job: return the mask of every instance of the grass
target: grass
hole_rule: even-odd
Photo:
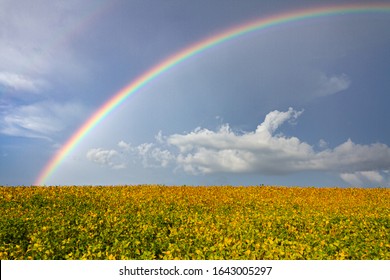
[[[273,187],[269,186],[239,187],[222,186],[207,187],[142,185],[138,186],[4,187],[0,187],[0,259],[220,259],[306,259],[321,259],[390,259],[390,189]]]

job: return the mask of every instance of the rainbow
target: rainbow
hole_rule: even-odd
[[[390,13],[390,3],[371,3],[369,4],[354,4],[330,6],[305,9],[283,13],[267,17],[234,27],[223,32],[200,41],[176,53],[157,64],[119,91],[90,116],[90,117],[66,142],[49,161],[40,173],[34,184],[35,185],[44,185],[47,180],[59,166],[61,163],[84,138],[91,131],[112,111],[125,101],[131,95],[135,93],[141,88],[172,68],[194,56],[218,45],[252,32],[257,31],[284,24],[326,16],[334,16],[346,14],[375,13]]]

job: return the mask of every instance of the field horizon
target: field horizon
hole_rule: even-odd
[[[390,188],[378,188],[291,186],[212,186],[117,185],[109,186],[0,186],[0,207],[3,214],[0,220],[0,259],[144,259],[148,260],[161,259],[229,259],[309,260],[313,259],[324,260],[353,259],[357,260],[390,259]]]

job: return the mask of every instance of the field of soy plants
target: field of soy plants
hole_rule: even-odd
[[[143,185],[139,186],[82,186],[54,187],[0,187],[0,259],[148,259],[269,259],[274,260],[325,259],[390,259],[390,189],[334,188],[258,186],[248,187],[218,186],[213,187]]]

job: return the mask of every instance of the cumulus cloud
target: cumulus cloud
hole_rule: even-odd
[[[12,136],[18,136],[36,138],[44,138],[49,139],[57,133],[64,130],[69,124],[83,114],[84,109],[79,103],[67,103],[63,104],[52,102],[39,102],[34,104],[15,106],[7,106],[4,111],[0,113],[0,133]]]
[[[327,148],[328,147],[328,143],[323,139],[320,139],[318,143],[318,146],[323,149]]]
[[[224,125],[217,131],[198,128],[187,134],[175,134],[167,137],[167,143],[179,150],[175,162],[187,172],[195,174],[204,173],[231,172],[237,173],[252,172],[267,175],[274,175],[306,171],[327,171],[343,173],[342,178],[352,178],[349,173],[358,172],[368,180],[379,180],[379,176],[375,176],[375,170],[387,170],[390,166],[390,149],[387,145],[376,143],[369,145],[362,145],[356,144],[350,139],[333,149],[327,149],[317,152],[314,147],[302,141],[296,137],[286,137],[281,134],[274,133],[285,121],[294,120],[303,112],[290,109],[285,112],[274,111],[269,113],[255,131],[242,134],[235,134],[228,125]],[[320,140],[321,148],[326,148],[325,141]]]
[[[143,166],[148,168],[155,167],[166,167],[176,158],[171,153],[171,152],[161,147],[157,147],[155,143],[145,143],[135,146],[122,140],[118,144],[119,150],[112,149],[108,150],[104,150],[103,148],[95,148],[88,151],[87,155],[87,159],[93,162],[111,167],[115,169],[127,167],[127,162],[129,157],[135,157],[141,161]]]
[[[254,132],[250,132],[240,135],[233,132],[228,125],[224,125],[216,132],[205,129],[198,128],[192,132],[184,135],[176,134],[169,136],[167,139],[168,144],[177,147],[180,153],[177,157],[177,162],[187,171],[194,173],[237,172],[260,172],[266,174],[278,174],[295,171],[299,170],[303,168],[303,162],[307,156],[314,153],[311,146],[294,137],[288,138],[281,135],[273,136],[273,134],[284,122],[295,119],[303,112],[290,109],[285,112],[273,111],[266,116],[264,122],[258,126]]]
[[[266,175],[280,175],[299,172],[312,171],[332,172],[338,174],[345,182],[355,185],[361,185],[368,182],[379,184],[386,184],[383,174],[388,174],[381,171],[390,170],[390,147],[384,144],[376,143],[369,145],[356,144],[350,139],[332,149],[328,148],[326,142],[322,138],[319,142],[320,150],[296,137],[288,137],[276,131],[285,123],[294,123],[303,112],[290,108],[284,112],[275,110],[267,114],[263,122],[253,131],[242,133],[235,133],[228,124],[222,125],[218,130],[214,131],[198,127],[190,133],[163,136],[160,131],[156,137],[156,143],[145,143],[135,146],[120,140],[118,147],[123,151],[140,159],[144,167],[166,167],[175,165],[175,170],[179,168],[190,174],[233,173],[254,173]],[[89,158],[93,161],[111,166],[110,159],[119,153],[115,150],[104,150],[94,149]],[[104,159],[96,160],[96,154]]]
[[[104,150],[100,148],[93,148],[87,152],[87,159],[91,161],[100,165],[107,165],[115,169],[125,167],[123,163],[121,163],[117,164],[116,158],[120,155],[119,154],[116,150]]]
[[[129,144],[127,144],[129,148],[127,151],[141,159],[142,163],[144,167],[167,167],[169,163],[173,161],[174,157],[171,152],[166,149],[159,147],[153,143],[144,143],[134,147]],[[122,140],[121,142],[123,147]]]
[[[119,147],[126,151],[130,151],[131,150],[131,146],[130,144],[125,142],[126,141],[121,140],[118,144],[118,148]]]
[[[345,74],[329,76],[322,74],[319,77],[318,84],[318,88],[315,92],[316,97],[317,96],[328,96],[339,92],[348,89],[351,83],[349,77]]]
[[[362,171],[350,173],[344,173],[340,174],[340,176],[344,181],[353,186],[365,186],[369,184],[379,185],[383,186],[388,186],[390,185],[390,181],[388,177],[388,173],[387,169],[382,171]]]

